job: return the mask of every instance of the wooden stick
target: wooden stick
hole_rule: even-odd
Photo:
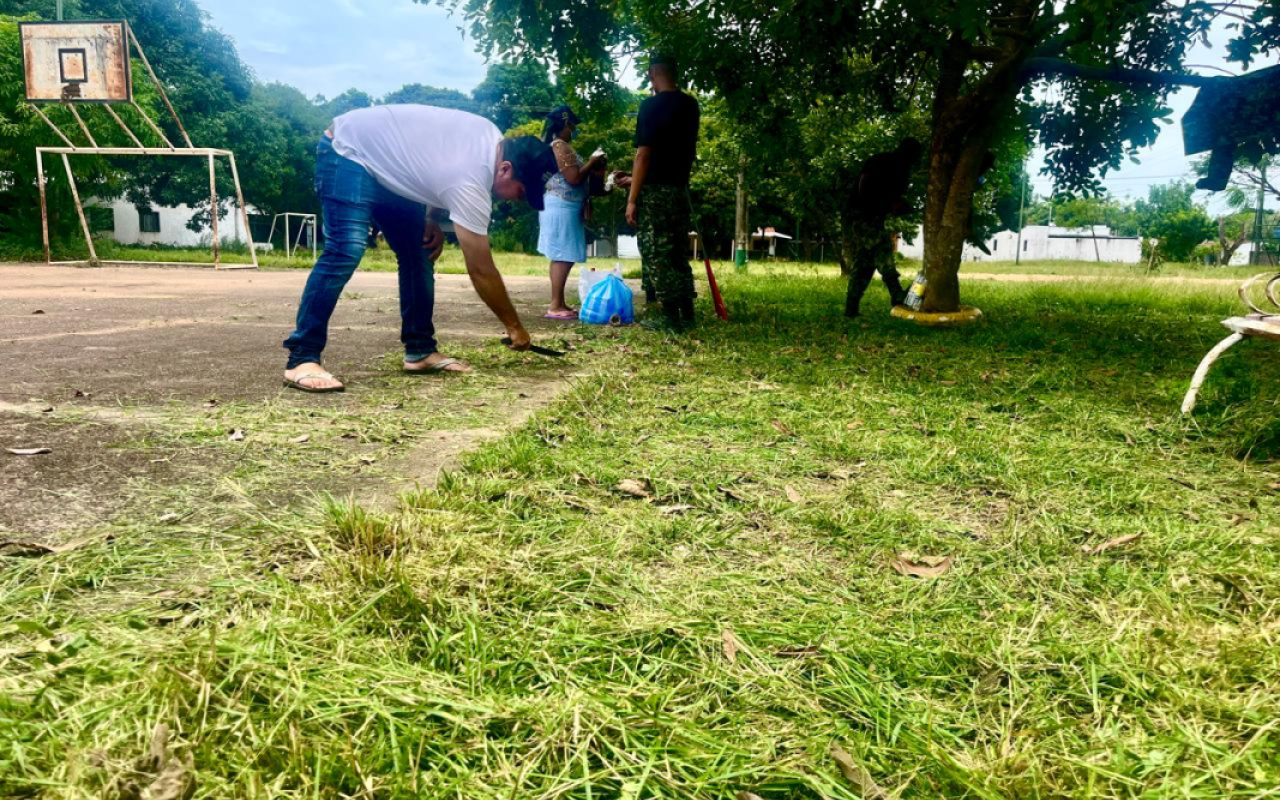
[[[151,66],[141,46],[131,28],[128,28],[129,37],[137,51],[144,66],[148,72],[160,95],[178,127],[188,148],[194,147],[190,138],[182,124],[180,118],[171,103],[162,85]]]
[[[96,250],[93,244],[90,230],[67,154],[63,153],[61,157],[66,171],[76,208],[89,251],[91,264],[96,266],[100,263],[96,254]]]

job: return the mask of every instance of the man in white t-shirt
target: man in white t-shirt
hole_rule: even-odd
[[[446,210],[452,220],[471,281],[478,294],[506,328],[513,349],[526,350],[531,343],[494,264],[488,237],[493,195],[506,200],[522,199],[541,211],[546,176],[558,170],[552,149],[533,136],[504,139],[497,127],[484,118],[461,111],[418,105],[387,105],[356,110],[338,117],[317,146],[316,188],[322,202],[325,246],[311,273],[302,296],[294,333],[283,343],[290,353],[284,380],[287,387],[313,393],[341,391],[346,387],[320,365],[330,319],[341,292],[365,253],[370,224],[376,222],[398,259],[404,370],[416,374],[469,371],[468,366],[437,351],[432,318],[434,299],[434,262],[443,248],[444,236],[433,215]]]

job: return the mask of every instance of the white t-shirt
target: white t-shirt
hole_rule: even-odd
[[[433,208],[447,209],[454,223],[476,234],[487,235],[492,211],[491,189],[494,181],[498,145],[503,137],[498,128],[488,120],[466,112],[423,105],[382,105],[351,111],[333,120],[333,147],[338,154],[364,166],[383,187],[400,196]]]

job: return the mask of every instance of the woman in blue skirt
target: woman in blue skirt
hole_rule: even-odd
[[[566,305],[565,288],[573,264],[586,262],[586,248],[584,222],[588,198],[588,174],[605,164],[605,154],[598,152],[584,163],[570,144],[580,120],[566,104],[548,113],[542,140],[551,144],[560,170],[547,180],[543,211],[539,212],[540,231],[537,250],[550,260],[551,302],[545,318],[571,321],[577,318],[577,312]]]

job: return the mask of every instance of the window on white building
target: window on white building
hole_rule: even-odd
[[[139,218],[139,230],[143,233],[160,233],[160,216],[158,211],[144,210],[138,210]]]

